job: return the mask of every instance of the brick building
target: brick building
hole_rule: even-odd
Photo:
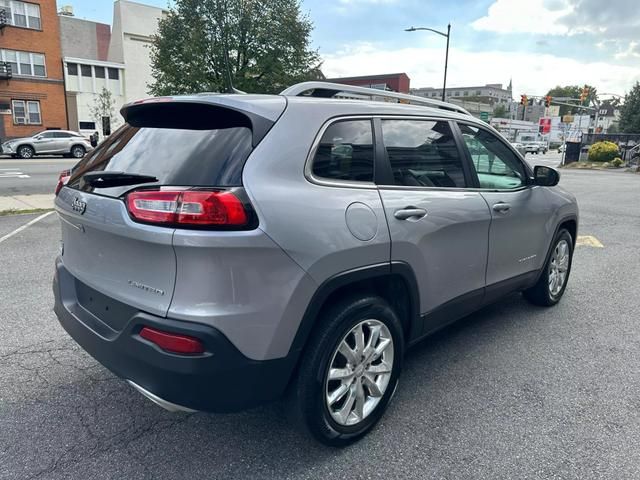
[[[65,104],[65,93],[62,66],[59,23],[55,0],[31,0],[27,2],[16,0],[0,0],[0,139],[4,139],[28,136],[46,129],[67,129],[68,125]]]
[[[392,74],[387,74],[349,77],[327,78],[326,81],[342,84],[372,88],[403,93],[409,93],[410,87],[410,80],[406,73],[396,73]]]

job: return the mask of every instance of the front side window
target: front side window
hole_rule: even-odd
[[[347,120],[336,122],[327,128],[321,139],[313,161],[313,173],[315,177],[348,182],[354,181],[363,182],[373,182],[374,157],[372,125],[370,120]]]
[[[428,120],[382,120],[383,139],[387,155],[393,174],[395,185],[421,187],[462,188],[466,187],[463,165],[463,161],[456,146],[453,135],[448,122],[444,121]]]
[[[515,189],[526,185],[526,173],[523,165],[514,153],[497,137],[486,130],[461,123],[460,127],[465,144],[470,154],[481,188],[494,189]]]

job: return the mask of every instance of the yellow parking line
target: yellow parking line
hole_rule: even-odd
[[[586,246],[598,248],[603,248],[604,246],[596,237],[588,235],[583,235],[585,236],[579,236],[577,237],[576,246]]]

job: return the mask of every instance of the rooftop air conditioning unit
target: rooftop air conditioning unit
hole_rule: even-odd
[[[74,16],[73,7],[72,5],[64,5],[60,8],[59,13],[60,15],[69,16]]]

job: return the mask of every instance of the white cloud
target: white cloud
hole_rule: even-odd
[[[547,4],[542,0],[497,0],[489,7],[487,15],[476,20],[471,24],[474,29],[502,33],[526,33],[560,35],[570,34],[569,28],[557,21],[562,17],[572,12],[572,7],[564,2],[557,1],[552,4]]]
[[[449,56],[448,86],[472,86],[490,83],[507,83],[513,76],[514,98],[519,98],[519,94],[544,95],[551,88],[557,85],[580,84],[588,83],[597,87],[599,91],[604,91],[622,94],[630,89],[636,81],[640,81],[640,67],[616,65],[603,62],[582,62],[575,59],[546,54],[494,51],[472,52],[451,48]],[[364,43],[324,56],[323,72],[329,77],[349,76],[398,72],[406,72],[411,79],[411,87],[438,87],[442,85],[444,61],[444,49],[415,47],[396,50],[386,50],[370,43]]]
[[[640,58],[640,44],[636,41],[631,41],[627,49],[620,52],[614,56],[619,59],[625,58],[632,57]]]

